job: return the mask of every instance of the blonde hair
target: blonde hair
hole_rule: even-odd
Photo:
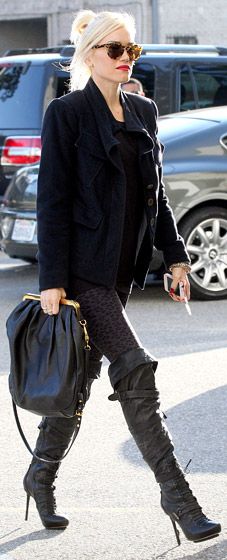
[[[95,13],[91,10],[80,10],[74,20],[72,25],[70,37],[70,41],[76,45],[77,41],[78,41],[80,36],[84,31],[88,24],[94,19],[95,15]]]
[[[96,14],[89,10],[83,10],[78,13],[72,24],[71,40],[75,45],[75,52],[69,67],[71,77],[70,80],[70,91],[84,88],[91,75],[91,71],[85,61],[91,49],[103,39],[106,35],[123,27],[127,29],[134,39],[136,33],[134,17],[128,13],[122,12],[116,12],[104,11]]]

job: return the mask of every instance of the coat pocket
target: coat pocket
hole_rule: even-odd
[[[73,207],[73,221],[89,229],[97,229],[101,222],[103,218],[103,214],[102,214],[101,210],[93,207],[82,206],[81,204],[76,203]]]

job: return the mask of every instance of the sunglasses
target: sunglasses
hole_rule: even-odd
[[[142,46],[135,43],[129,43],[129,44],[125,46],[123,45],[119,42],[110,42],[105,44],[99,45],[95,45],[92,49],[106,48],[108,56],[112,59],[116,59],[121,57],[125,50],[127,53],[130,61],[134,61],[138,60],[142,52]]]

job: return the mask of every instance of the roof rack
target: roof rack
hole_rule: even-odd
[[[180,53],[207,53],[223,55],[227,55],[227,46],[203,45],[198,44],[194,45],[188,44],[143,44],[143,54],[146,54],[148,52],[152,52],[169,53],[173,52]]]
[[[34,47],[29,48],[25,48],[19,49],[21,48],[15,49],[10,49],[4,52],[2,56],[12,56],[16,55],[33,54],[57,53],[63,54],[61,52],[68,48],[73,50],[74,53],[74,47],[70,46],[60,45],[57,46],[43,47],[32,48]]]

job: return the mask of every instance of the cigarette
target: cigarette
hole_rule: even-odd
[[[184,298],[184,301],[187,312],[190,316],[192,315],[190,306],[189,305],[186,295]]]

